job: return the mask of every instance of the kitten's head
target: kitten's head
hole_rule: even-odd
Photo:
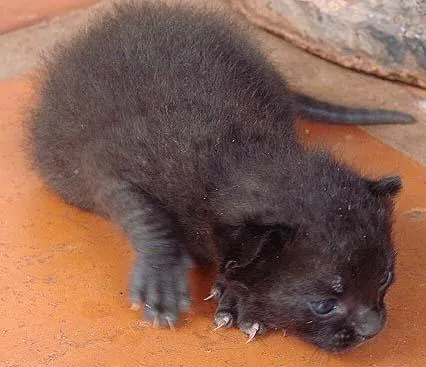
[[[337,198],[335,211],[329,206],[326,212],[318,210],[317,216],[298,225],[279,222],[265,223],[259,218],[247,221],[238,226],[228,227],[226,236],[228,243],[223,272],[229,285],[244,297],[245,312],[262,323],[268,329],[286,329],[328,351],[341,352],[348,350],[377,335],[382,329],[386,320],[384,297],[394,278],[394,253],[391,235],[393,198],[401,190],[401,180],[394,177],[373,181],[364,181],[357,194],[362,196],[355,202],[347,203],[346,208]]]

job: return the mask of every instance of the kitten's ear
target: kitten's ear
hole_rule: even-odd
[[[378,180],[368,180],[367,183],[370,191],[374,194],[380,197],[393,197],[397,195],[401,191],[402,187],[402,179],[398,176],[393,176],[389,177],[385,177]]]
[[[225,266],[225,270],[234,270],[244,268],[252,264],[259,258],[265,259],[275,255],[281,252],[285,244],[291,241],[296,232],[295,228],[283,224],[269,225],[261,225],[249,222],[240,228],[241,234],[235,239],[239,241],[238,250],[234,252],[228,261]]]

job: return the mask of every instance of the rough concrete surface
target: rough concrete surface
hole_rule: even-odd
[[[56,16],[60,14],[64,14],[68,11],[90,5],[98,1],[96,0],[35,0],[13,0],[15,1],[2,0],[0,7],[0,34],[4,33],[37,23],[41,20]]]

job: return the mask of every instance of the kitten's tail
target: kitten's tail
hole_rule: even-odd
[[[317,100],[313,98],[294,92],[293,93],[297,107],[297,112],[300,117],[306,118],[315,122],[334,124],[361,125],[396,124],[409,124],[416,121],[414,117],[408,114],[395,111],[376,109],[352,108],[338,105]]]

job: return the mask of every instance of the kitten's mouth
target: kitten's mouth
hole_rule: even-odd
[[[359,347],[366,342],[363,339],[362,341],[356,342],[351,343],[351,344],[340,346],[334,346],[326,350],[334,354],[342,354],[347,353]]]
[[[352,340],[338,343],[339,342],[330,342],[330,339],[326,340],[316,340],[309,337],[304,337],[304,339],[320,348],[320,349],[333,354],[342,354],[347,353],[361,346],[372,338],[367,338],[363,336],[357,335]]]
[[[372,338],[367,338],[363,336],[357,336],[355,340],[351,342],[346,344],[334,345],[324,348],[328,351],[335,354],[341,354],[346,353],[358,348],[367,342],[367,341]]]

